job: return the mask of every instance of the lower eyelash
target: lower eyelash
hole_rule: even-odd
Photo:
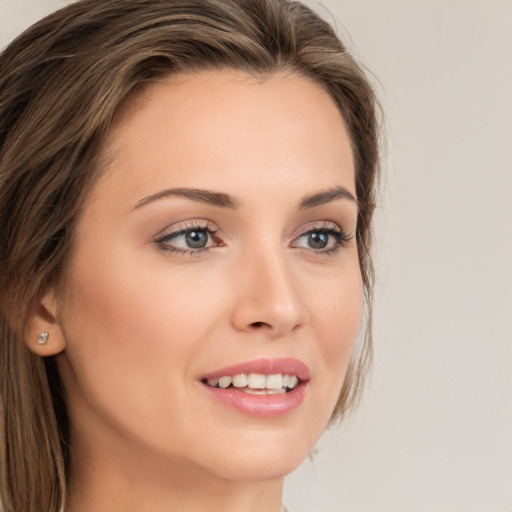
[[[175,232],[169,233],[154,242],[160,249],[172,253],[193,256],[198,256],[210,250],[213,246],[194,249],[189,249],[171,246],[166,243],[170,240],[184,234],[192,230],[201,230],[206,232],[212,239],[217,231],[212,229],[205,225],[198,225],[193,225],[187,226]],[[313,233],[323,233],[334,237],[336,241],[335,247],[325,250],[308,249],[317,254],[328,255],[337,253],[353,239],[353,235],[349,235],[340,228],[338,229],[333,228],[331,224],[327,224],[309,230],[301,234],[298,238]]]
[[[156,243],[158,247],[162,250],[170,253],[177,254],[192,256],[200,255],[208,251],[209,251],[210,247],[191,250],[181,248],[173,247],[157,241]]]

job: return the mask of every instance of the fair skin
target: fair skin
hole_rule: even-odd
[[[72,468],[67,512],[167,512],[171,510],[226,512],[280,511],[283,477],[295,469],[310,452],[328,422],[337,401],[361,319],[362,287],[355,237],[357,216],[352,151],[341,115],[326,91],[309,80],[284,71],[260,79],[232,69],[173,76],[144,90],[122,110],[105,144],[107,168],[87,199],[77,225],[72,253],[60,288],[50,291],[41,302],[48,313],[32,319],[32,329],[50,331],[49,344],[35,348],[42,356],[56,353],[66,390],[71,426]],[[208,387],[205,377],[230,366],[261,359],[276,367],[291,358],[308,369],[297,388],[277,397],[246,394],[249,410],[228,404],[216,398],[229,390]]]

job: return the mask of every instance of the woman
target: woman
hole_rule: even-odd
[[[356,401],[369,360],[372,274],[369,251],[378,159],[378,135],[375,98],[366,77],[326,22],[299,3],[282,0],[81,0],[36,23],[6,49],[0,58],[0,135],[1,315],[2,499],[5,512],[56,511],[281,510],[282,479],[306,457],[329,422],[342,417]],[[353,351],[366,302],[366,334]]]

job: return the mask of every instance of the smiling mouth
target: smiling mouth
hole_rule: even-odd
[[[218,378],[203,379],[202,382],[208,386],[213,388],[226,389],[232,389],[249,394],[256,395],[275,395],[284,394],[291,391],[298,386],[301,381],[296,375],[290,374],[272,374],[268,375],[257,373],[250,373],[248,374],[242,373],[240,374],[222,376]]]

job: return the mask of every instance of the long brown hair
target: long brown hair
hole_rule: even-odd
[[[146,84],[168,74],[216,68],[235,68],[258,74],[287,69],[310,78],[327,90],[340,110],[351,138],[356,167],[356,190],[359,206],[357,241],[366,301],[366,324],[332,418],[342,417],[358,399],[371,358],[371,310],[373,273],[370,252],[372,237],[371,226],[379,161],[379,111],[374,92],[362,70],[337,37],[331,26],[299,2],[284,0],[81,0],[60,10],[32,26],[7,47],[0,57],[0,486],[4,512],[55,512],[64,505],[69,464],[68,429],[64,390],[53,357],[42,358],[33,353],[23,341],[24,324],[33,306],[49,287],[58,283],[65,268],[78,212],[101,171],[100,160],[103,142],[119,106]]]

